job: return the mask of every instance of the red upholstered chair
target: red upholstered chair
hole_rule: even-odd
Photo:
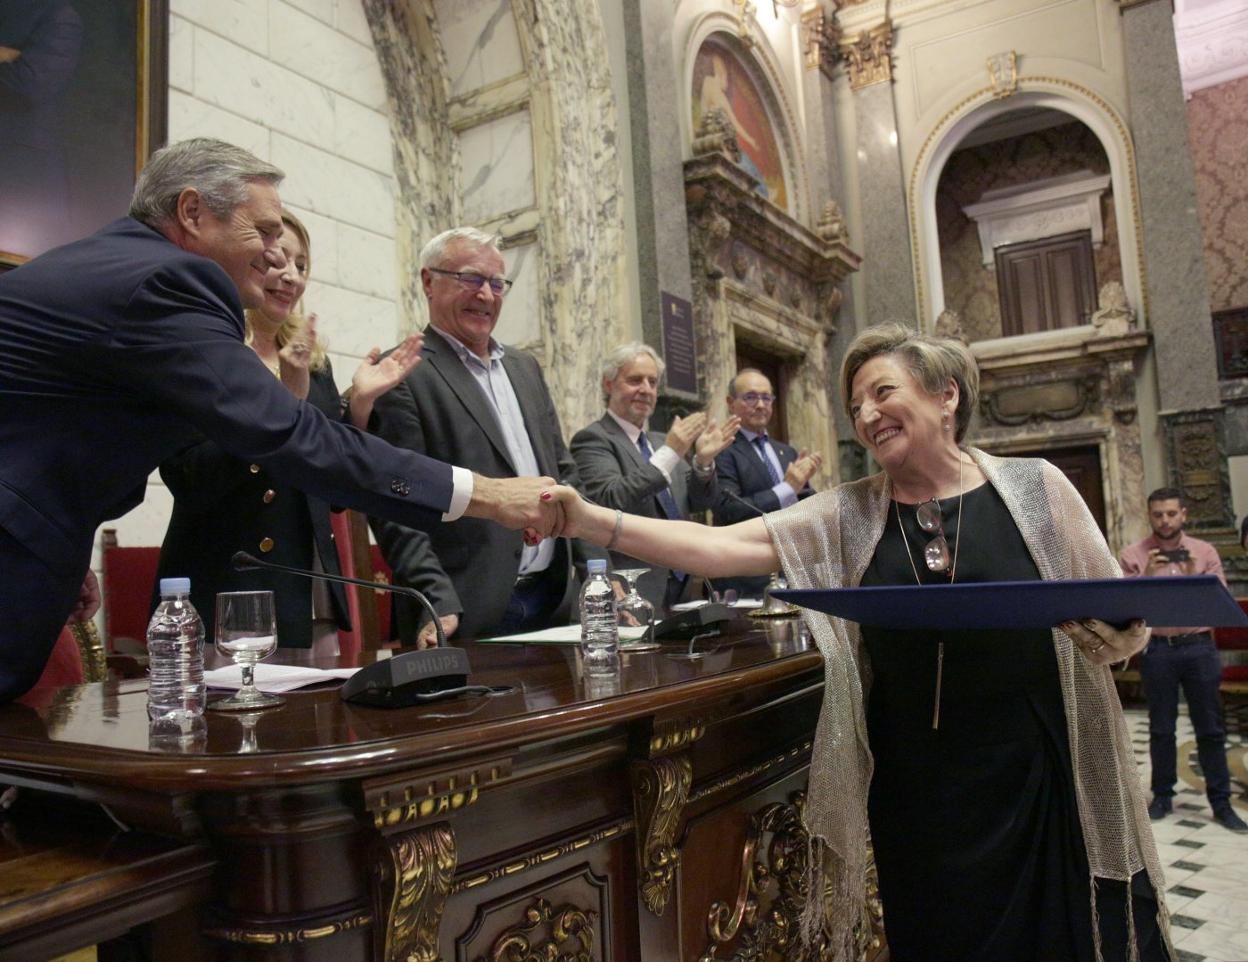
[[[1223,683],[1248,683],[1248,628],[1237,627],[1235,628],[1218,628],[1214,630],[1215,641],[1219,650],[1223,653]],[[1248,599],[1237,599],[1241,608],[1248,612]]]
[[[348,608],[353,628],[350,632],[339,631],[339,647],[344,655],[376,650],[384,646],[389,637],[390,615],[390,599],[388,593],[373,591],[349,584],[346,588]],[[369,543],[367,522],[364,516],[354,511],[345,510],[333,514],[331,520],[344,576],[390,584],[392,573],[376,546]]]
[[[107,528],[102,531],[102,587],[106,651],[110,653],[134,654],[144,652],[147,625],[150,618],[151,600],[159,557],[159,547],[122,547],[118,543],[115,529]]]

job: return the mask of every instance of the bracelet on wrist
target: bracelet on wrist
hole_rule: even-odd
[[[621,535],[623,514],[622,510],[617,508],[615,512],[615,517],[614,526],[611,537],[605,546],[608,551],[613,550],[617,545]]]

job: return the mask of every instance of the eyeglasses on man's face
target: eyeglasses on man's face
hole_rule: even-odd
[[[747,392],[737,397],[747,405],[753,405],[757,404],[770,405],[775,401],[776,396],[770,393],[758,392]]]
[[[498,297],[502,297],[512,288],[513,280],[501,276],[489,277],[476,272],[461,272],[429,267],[428,270],[434,273],[453,278],[464,287],[473,291],[479,291],[483,285],[488,284],[493,294]]]

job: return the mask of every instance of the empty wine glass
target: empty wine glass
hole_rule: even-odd
[[[654,606],[637,591],[636,584],[637,579],[649,572],[650,568],[615,569],[614,573],[625,582],[626,594],[617,601],[618,622],[621,628],[630,628],[643,627],[645,630],[639,638],[626,640],[622,636],[619,647],[623,653],[657,650],[662,647],[652,640],[654,613]]]
[[[218,652],[241,666],[242,686],[233,696],[213,702],[209,706],[212,710],[247,711],[282,705],[285,699],[258,691],[254,683],[254,670],[257,663],[272,654],[276,647],[276,626],[273,591],[222,592],[216,596],[215,621],[215,642]]]

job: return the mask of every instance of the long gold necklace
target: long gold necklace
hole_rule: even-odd
[[[950,585],[955,581],[958,555],[960,547],[960,531],[964,490],[963,485],[963,464],[962,455],[959,450],[959,478],[958,517],[955,530],[955,539],[952,566],[950,572]],[[938,659],[935,689],[932,729],[938,730],[943,672],[944,641],[938,642]],[[906,550],[906,555],[918,586],[923,584],[919,576],[900,514],[899,502],[893,498],[900,530]],[[942,530],[939,535],[943,537]]]

